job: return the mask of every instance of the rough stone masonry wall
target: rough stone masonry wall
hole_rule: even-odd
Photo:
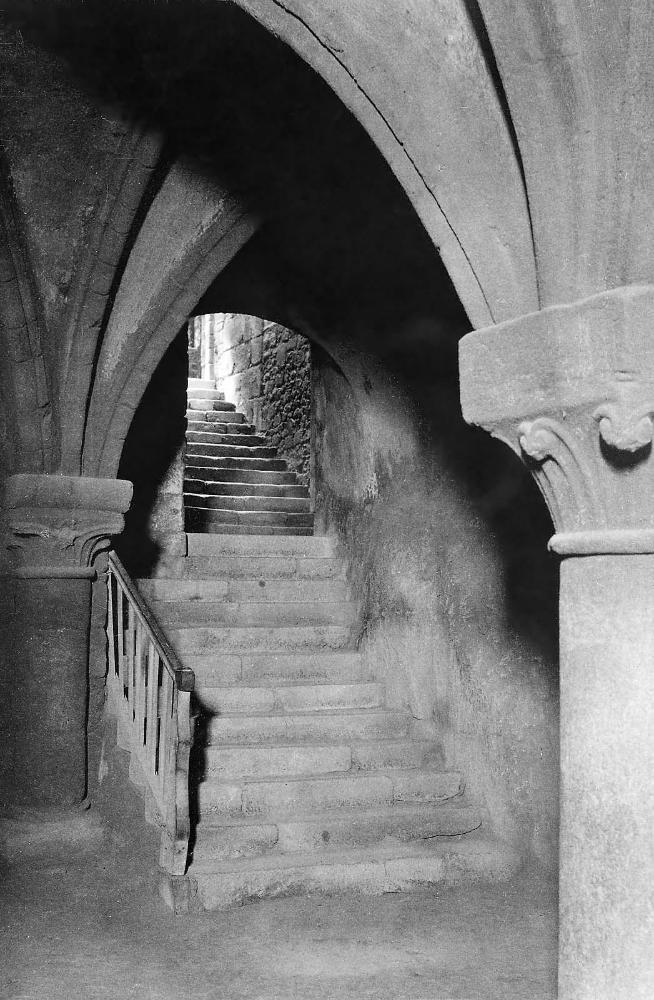
[[[216,379],[227,400],[235,404],[279,452],[302,483],[308,484],[310,469],[311,400],[311,358],[310,345],[307,339],[280,325],[257,317],[237,314],[208,314],[191,320],[196,338],[199,325],[201,332],[202,377]]]
[[[558,790],[558,680],[556,660],[556,565],[547,557],[546,542],[551,530],[547,512],[525,469],[503,447],[464,425],[460,412],[455,357],[446,371],[441,353],[432,351],[416,330],[397,330],[397,343],[414,344],[406,357],[386,362],[344,346],[331,356],[314,347],[315,494],[316,530],[337,534],[349,562],[349,581],[361,604],[360,645],[374,675],[385,682],[390,704],[407,707],[440,742],[445,766],[461,770],[471,799],[487,809],[485,829],[514,846],[519,854],[553,869],[557,862]]]

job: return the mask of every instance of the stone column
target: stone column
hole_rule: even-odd
[[[607,292],[568,306],[556,307],[468,335],[461,343],[460,360],[462,405],[465,419],[507,443],[530,467],[550,509],[556,531],[549,545],[561,557],[560,604],[561,787],[559,996],[564,1000],[650,1000],[654,995],[654,455],[654,286],[632,287]]]
[[[2,690],[0,701],[0,726],[4,737],[0,768],[1,809],[4,815],[44,816],[80,807],[86,795],[86,731],[91,584],[95,574],[93,559],[122,528],[131,496],[131,484],[125,481],[49,475],[11,475],[3,484],[0,584],[0,635]]]

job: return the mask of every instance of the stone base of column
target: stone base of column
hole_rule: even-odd
[[[68,863],[77,858],[81,858],[97,853],[102,847],[105,836],[105,829],[98,815],[88,810],[89,801],[85,800],[79,806],[66,810],[16,810],[13,814],[0,816],[0,857],[9,864],[29,864],[60,861]]]

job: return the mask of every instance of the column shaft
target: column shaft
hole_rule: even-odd
[[[612,555],[564,558],[561,565],[560,625],[561,631],[561,761],[560,996],[566,1000],[650,1000],[654,995],[654,798],[651,787],[654,773],[654,554]]]

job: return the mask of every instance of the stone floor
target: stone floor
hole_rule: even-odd
[[[556,889],[551,883],[528,873],[507,884],[352,899],[293,899],[252,905],[226,912],[175,918],[156,897],[151,868],[125,838],[113,835],[104,851],[73,863],[52,857],[46,865],[19,864],[3,870],[0,927],[0,998],[7,1000],[68,1000],[72,997],[153,1000],[325,1000],[338,997],[366,1000],[540,1000],[555,997],[556,929]]]

